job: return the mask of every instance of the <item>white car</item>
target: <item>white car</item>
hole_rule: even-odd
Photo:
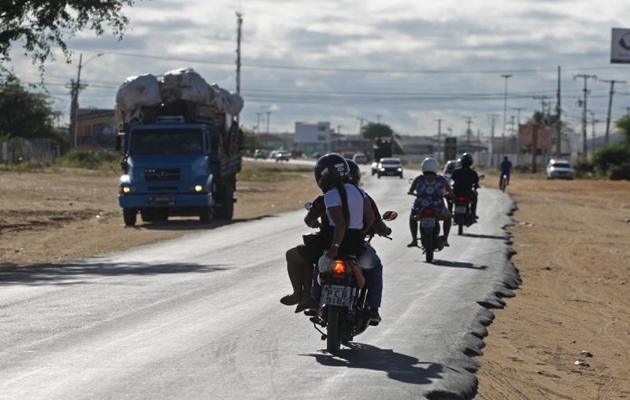
[[[567,179],[572,180],[574,177],[574,171],[570,164],[567,160],[551,159],[546,169],[547,179]]]

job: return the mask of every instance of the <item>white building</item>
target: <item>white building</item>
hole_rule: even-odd
[[[315,123],[301,122],[295,122],[295,133],[293,143],[293,150],[307,155],[311,155],[315,153],[324,154],[330,151],[331,133],[330,122],[319,122]]]

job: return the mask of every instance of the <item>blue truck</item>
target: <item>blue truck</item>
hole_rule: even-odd
[[[120,179],[118,190],[125,226],[135,226],[139,214],[143,222],[167,221],[170,216],[195,216],[206,225],[216,219],[227,220],[233,219],[237,173],[241,170],[242,156],[242,132],[239,127],[237,117],[243,106],[243,101],[238,93],[231,93],[215,84],[210,85],[196,72],[188,67],[158,75],[146,74],[127,78],[116,94],[116,112],[119,129],[117,148],[124,152],[121,163],[124,173]]]
[[[119,134],[119,148],[124,151],[121,163],[124,173],[120,179],[118,201],[122,209],[125,226],[135,226],[139,214],[143,222],[165,221],[172,216],[196,216],[204,225],[216,220],[229,220],[233,218],[237,174],[241,169],[242,160],[241,145],[242,133],[235,119],[228,114],[219,114],[207,119],[187,115],[185,103],[179,116],[173,107],[153,107],[154,118],[146,118],[150,123],[126,124]]]

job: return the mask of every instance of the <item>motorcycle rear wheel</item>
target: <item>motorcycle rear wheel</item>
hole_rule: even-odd
[[[425,251],[425,259],[427,263],[432,263],[433,261],[434,251],[434,247],[435,245],[433,241],[433,236],[431,235],[425,235],[425,237],[423,240],[423,244]]]
[[[338,351],[340,348],[341,339],[340,338],[340,311],[339,307],[329,306],[328,309],[327,334],[326,336],[327,346],[327,351],[330,353]]]

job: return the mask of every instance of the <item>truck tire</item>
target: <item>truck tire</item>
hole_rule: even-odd
[[[234,206],[234,190],[233,185],[229,184],[224,186],[223,186],[222,190],[219,195],[220,205],[217,210],[216,218],[220,220],[230,220],[233,218]]]
[[[126,226],[135,226],[137,217],[137,210],[132,208],[124,208],[123,211],[123,216],[124,222]]]

